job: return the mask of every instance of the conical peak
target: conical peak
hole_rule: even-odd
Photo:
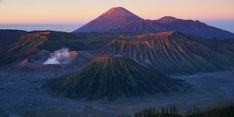
[[[112,8],[105,13],[132,13],[126,9],[122,7],[114,7]]]
[[[101,60],[101,64],[96,60],[88,65],[78,72],[70,75],[66,78],[60,79],[56,81],[51,81],[48,85],[54,92],[60,96],[64,96],[72,98],[81,99],[95,100],[100,99],[106,99],[110,101],[120,98],[125,97],[137,97],[147,95],[153,95],[159,93],[166,93],[171,92],[176,90],[178,91],[185,86],[182,81],[171,79],[152,70],[147,68],[131,59],[129,59],[126,57],[116,57],[105,56],[101,57],[97,57],[96,59]]]
[[[107,15],[114,16],[112,15],[119,16],[132,16],[140,18],[140,17],[137,16],[128,10],[122,7],[114,7],[104,13],[103,15]]]
[[[128,24],[135,23],[139,24],[137,23],[144,21],[144,19],[143,19],[129,11],[122,7],[116,7],[112,8],[101,15],[87,24],[78,29],[77,32],[107,32],[117,30],[122,27],[124,27],[128,25]]]
[[[128,10],[122,7],[114,7],[109,10],[110,11],[128,11]]]

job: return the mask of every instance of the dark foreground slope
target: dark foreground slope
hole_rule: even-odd
[[[232,59],[224,54],[219,53],[214,51],[207,46],[202,43],[187,36],[181,33],[177,32],[164,32],[162,33],[156,33],[133,36],[120,37],[120,38],[113,41],[104,47],[105,52],[112,55],[125,55],[144,64],[148,66],[153,67],[162,72],[167,73],[191,73],[201,71],[203,72],[208,71],[216,70],[220,68],[225,65],[229,65],[234,62]]]
[[[79,72],[62,79],[54,81],[50,81],[48,85],[56,94],[66,96],[72,98],[77,98],[96,99],[105,98],[109,100],[115,99],[119,97],[130,97],[148,95],[152,95],[156,93],[166,93],[186,90],[189,86],[182,81],[174,79],[172,79],[154,72],[146,68],[132,60],[126,57],[115,57],[106,56],[102,57],[98,57],[91,63]]]

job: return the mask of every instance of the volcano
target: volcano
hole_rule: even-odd
[[[5,65],[14,62],[18,60],[22,60],[26,58],[28,56],[39,51],[38,47],[48,40],[47,35],[50,33],[46,31],[44,32],[40,32],[28,34],[25,34],[19,37],[21,38],[17,40],[16,41],[6,45],[7,46],[0,47],[0,65]]]
[[[120,56],[99,56],[92,62],[80,71],[69,76],[55,81],[50,81],[48,85],[56,94],[66,96],[72,98],[100,99],[102,98],[110,100],[118,99],[116,98],[121,97],[130,97],[148,95],[152,95],[158,93],[166,93],[180,91],[185,91],[189,86],[183,81],[175,79],[172,79],[168,77],[146,68],[133,60],[126,57]]]
[[[227,65],[234,62],[230,58],[220,53],[214,51],[199,41],[190,37],[179,32],[163,32],[161,33],[156,33],[146,34],[134,36],[123,36],[118,39],[113,40],[113,41],[106,45],[103,49],[107,54],[114,55],[122,55],[127,56],[142,63],[143,64],[154,68],[160,71],[160,72],[173,74],[174,73],[187,73],[211,71],[217,69],[224,64]]]
[[[145,21],[143,19],[137,16],[124,8],[120,7],[114,7],[116,8],[112,8],[97,18],[87,24],[83,26],[74,32],[108,32],[113,31],[117,29],[125,26],[126,25],[133,23]]]

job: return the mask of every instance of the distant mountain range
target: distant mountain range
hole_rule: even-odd
[[[207,38],[216,38],[221,39],[230,38],[234,38],[234,34],[230,32],[214,27],[208,25],[199,21],[187,20],[180,19],[169,16],[166,16],[161,18],[157,20],[146,20],[121,7],[114,7],[116,8],[112,8],[100,16],[93,20],[87,24],[76,30],[73,32],[122,32],[143,34],[144,33],[153,33],[157,32],[174,31],[178,31],[183,33],[186,34],[198,37]]]

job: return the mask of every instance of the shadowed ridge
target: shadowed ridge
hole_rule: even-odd
[[[83,99],[81,98],[90,99],[103,99],[114,100],[121,97],[137,97],[147,95],[153,95],[159,93],[165,93],[183,91],[188,90],[186,89],[190,87],[183,81],[169,78],[156,72],[144,67],[133,60],[129,59],[128,57],[120,56],[99,56],[92,62],[80,71],[62,79],[49,82],[48,86],[52,89],[53,93],[64,96],[72,98]]]
[[[157,20],[152,21],[155,22],[160,23],[165,25],[170,29],[168,30],[173,30],[181,32],[185,34],[186,34],[202,38],[208,39],[213,38],[222,39],[226,39],[233,38],[234,36],[234,34],[231,32],[211,26],[207,25],[207,24],[202,22],[198,20],[182,19],[177,18],[170,16],[166,16],[161,18]]]
[[[157,20],[158,22],[163,23],[167,23],[177,21],[182,19],[180,19],[170,16],[165,16]]]
[[[18,30],[0,30],[0,48],[1,48],[6,45],[14,42],[18,39],[23,35],[28,33],[29,32]]]

